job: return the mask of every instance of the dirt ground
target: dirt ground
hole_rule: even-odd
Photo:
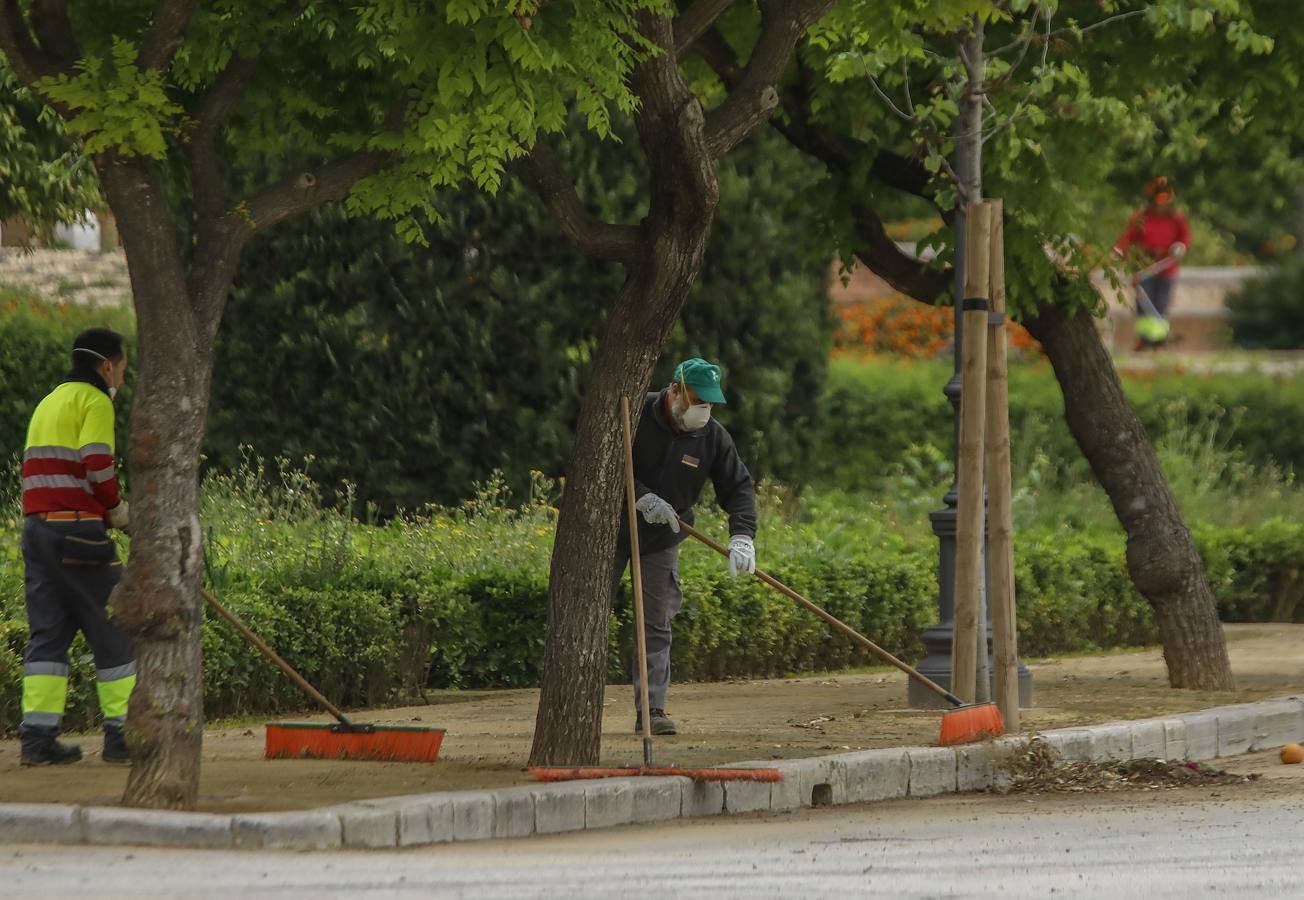
[[[357,799],[412,793],[505,786],[531,780],[524,768],[537,709],[536,690],[430,692],[431,704],[357,713],[355,719],[390,724],[424,724],[447,729],[439,761],[425,764],[262,759],[263,731],[260,722],[212,728],[206,733],[199,809],[230,812],[306,808]],[[793,758],[881,747],[932,744],[938,733],[939,711],[907,710],[905,676],[888,669],[795,678],[672,686],[669,710],[681,729],[677,736],[656,739],[654,759],[659,765],[706,766],[746,760]],[[1159,650],[1024,661],[1034,673],[1034,708],[1023,711],[1023,730],[1027,733],[1066,726],[1152,716],[1285,695],[1304,690],[1304,625],[1227,625],[1228,643],[1238,688],[1231,692],[1187,692],[1168,689]],[[81,763],[61,768],[22,769],[16,741],[0,742],[0,801],[117,804],[127,771],[99,761],[99,735],[74,737],[87,755]],[[616,685],[606,690],[603,753],[605,765],[637,764],[642,742],[633,732],[631,689]],[[301,720],[324,721],[320,716],[305,716]]]

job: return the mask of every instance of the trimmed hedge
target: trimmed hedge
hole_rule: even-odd
[[[546,618],[547,571],[523,568],[462,576],[439,570],[403,573],[357,572],[328,586],[281,581],[225,579],[222,598],[332,699],[345,706],[375,705],[416,694],[420,687],[522,687],[537,683]],[[871,658],[785,598],[754,580],[729,579],[720,560],[704,553],[686,552],[682,561],[687,600],[674,628],[673,669],[677,681],[773,676],[866,665]],[[1128,581],[1121,537],[1050,531],[1020,535],[1016,567],[1022,656],[1030,658],[1056,653],[1153,644],[1156,634],[1149,608]],[[932,547],[901,547],[882,556],[828,559],[800,554],[774,560],[769,569],[783,581],[907,660],[920,655],[919,632],[934,619],[936,584]],[[1226,621],[1304,620],[1300,574],[1304,569],[1304,526],[1276,519],[1253,529],[1198,528],[1197,539]],[[205,703],[207,716],[273,714],[306,707],[302,695],[223,622],[209,618],[204,629]],[[22,649],[26,638],[19,581],[9,578],[0,587],[0,731],[12,731],[19,718]],[[68,727],[89,727],[94,721],[93,666],[80,639],[74,648]],[[619,602],[612,619],[609,678],[621,682],[629,668],[628,602]]]
[[[802,456],[800,482],[846,490],[877,490],[887,478],[899,478],[923,446],[949,448],[952,438],[952,413],[941,391],[952,370],[946,361],[840,358],[832,362],[810,426],[800,436],[757,438],[762,424],[785,418],[781,410],[754,408],[755,416],[729,420],[735,434],[750,443],[752,468],[789,473],[793,456]],[[1209,375],[1173,372],[1125,377],[1126,394],[1154,441],[1179,430],[1212,426],[1218,441],[1241,451],[1248,462],[1261,466],[1272,462],[1304,472],[1304,444],[1294,437],[1304,431],[1304,379],[1255,373]],[[62,377],[71,340],[80,329],[101,323],[119,329],[133,341],[130,312],[48,305],[0,287],[0,385],[0,461],[20,455],[31,409]],[[1064,422],[1062,396],[1046,362],[1014,365],[1010,370],[1011,429],[1016,470],[1025,471],[1034,453],[1063,463],[1062,472],[1076,481],[1090,474]],[[124,448],[134,375],[130,376],[117,402],[120,452]],[[753,388],[777,403],[800,385],[794,381]],[[450,481],[464,494],[469,469]],[[813,376],[802,382],[807,390],[820,379]],[[230,465],[232,450],[217,455]],[[934,473],[930,483],[941,485],[943,476]],[[302,458],[304,447],[290,457]],[[207,449],[216,453],[212,438]]]
[[[946,448],[952,443],[952,411],[941,391],[952,373],[949,362],[884,359],[853,360],[844,358],[833,361],[821,399],[815,439],[812,483],[846,490],[875,489],[886,478],[898,477],[902,462],[910,459],[913,448],[928,445]],[[1213,424],[1216,438],[1257,466],[1275,463],[1304,472],[1304,444],[1295,437],[1304,431],[1304,379],[1255,373],[1196,374],[1179,372],[1126,376],[1123,381],[1126,394],[1153,441],[1177,431]],[[1011,431],[1016,468],[1023,471],[1034,452],[1068,464],[1064,470],[1075,480],[1089,476],[1084,460],[1063,419],[1063,398],[1047,362],[1011,366],[1010,389]]]

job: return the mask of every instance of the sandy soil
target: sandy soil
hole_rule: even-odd
[[[261,723],[212,728],[205,736],[200,808],[214,812],[306,808],[368,797],[509,785],[530,781],[524,768],[537,709],[537,690],[430,692],[431,705],[359,712],[356,719],[392,724],[425,724],[448,729],[439,761],[425,764],[262,759]],[[804,757],[867,748],[932,744],[937,738],[939,712],[906,709],[905,677],[891,669],[810,677],[672,686],[670,712],[681,726],[679,735],[656,740],[655,762],[699,767],[746,760]],[[1034,708],[1024,711],[1024,732],[1128,718],[1140,718],[1284,695],[1304,690],[1304,625],[1229,625],[1226,631],[1238,688],[1232,692],[1186,692],[1167,689],[1159,650],[1025,661],[1034,674]],[[74,737],[88,756],[81,763],[61,768],[21,769],[17,741],[0,742],[0,801],[117,804],[127,772],[98,760],[99,736]],[[637,764],[641,756],[640,739],[633,734],[632,695],[628,686],[607,689],[602,762],[611,765]]]

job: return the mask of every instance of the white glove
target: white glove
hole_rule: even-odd
[[[674,533],[678,533],[679,529],[678,515],[671,504],[657,495],[649,492],[636,501],[636,508],[648,523],[654,525],[668,525]]]
[[[1182,242],[1174,242],[1169,249],[1169,254],[1179,260],[1187,254],[1187,248]]]
[[[730,538],[729,549],[729,572],[731,576],[736,576],[741,573],[754,573],[756,569],[756,561],[754,544],[751,538],[741,535],[737,535]]]
[[[118,529],[125,532],[129,530],[129,503],[125,500],[121,500],[119,504],[113,508],[109,510],[107,514],[109,527]]]

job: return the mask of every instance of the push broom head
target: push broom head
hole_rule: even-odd
[[[939,744],[945,746],[968,743],[1001,736],[1005,730],[1000,712],[995,703],[984,703],[963,705],[949,710],[943,714]]]
[[[783,780],[782,774],[774,768],[698,768],[629,766],[625,767],[530,767],[530,771],[536,780],[548,782],[636,776],[675,776],[688,778],[695,781],[721,782],[727,781],[778,782]]]
[[[265,755],[266,759],[297,758],[370,760],[393,762],[433,762],[437,759],[444,734],[444,729],[422,726],[354,724],[278,722],[266,724]]]

